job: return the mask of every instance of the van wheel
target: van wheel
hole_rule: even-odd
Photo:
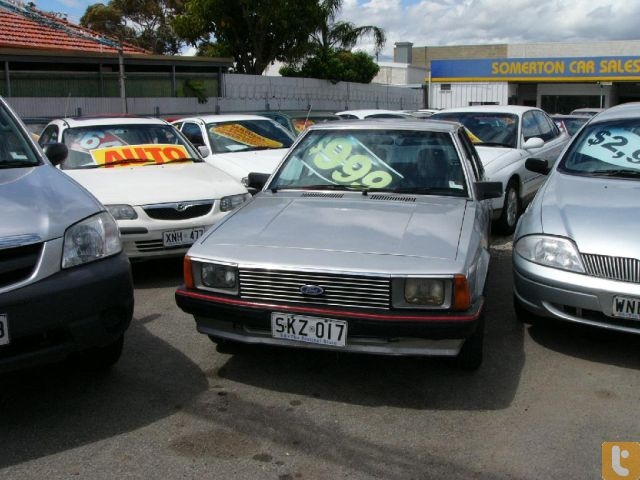
[[[520,199],[518,195],[517,183],[516,183],[515,179],[511,179],[508,184],[505,190],[505,196],[504,203],[500,217],[496,222],[496,226],[498,231],[503,234],[511,234],[515,230],[520,213]]]
[[[467,370],[476,370],[481,366],[483,359],[484,333],[484,313],[478,321],[476,329],[472,335],[466,339],[455,361],[457,367]]]

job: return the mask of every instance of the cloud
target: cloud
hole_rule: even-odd
[[[383,28],[387,35],[387,42],[382,55],[392,56],[395,42],[409,41],[418,46],[461,45],[470,44],[477,45],[502,43],[577,42],[638,39],[637,20],[640,16],[640,4],[619,0],[602,1],[592,0],[550,0],[544,1],[516,0],[345,0],[339,18],[360,25],[373,25]],[[373,50],[373,39],[365,39],[357,47],[372,54]]]

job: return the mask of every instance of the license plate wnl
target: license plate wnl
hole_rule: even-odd
[[[0,345],[8,345],[10,342],[9,332],[8,319],[8,314],[0,314]]]
[[[184,246],[193,244],[196,240],[202,236],[205,230],[204,227],[195,227],[195,228],[167,231],[163,232],[163,244],[165,247]]]
[[[616,317],[636,320],[640,320],[640,298],[620,296],[615,296],[613,299],[612,315]]]
[[[347,322],[340,320],[274,312],[271,316],[272,337],[277,338],[286,339],[309,343],[342,347],[346,346],[347,328]]]

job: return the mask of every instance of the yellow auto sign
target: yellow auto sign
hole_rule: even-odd
[[[273,148],[282,148],[283,144],[258,134],[243,126],[238,124],[227,124],[225,125],[220,125],[212,128],[211,132],[246,145],[255,146],[261,146]]]
[[[160,164],[189,157],[188,153],[185,147],[181,145],[167,144],[142,144],[144,145],[126,146],[116,146],[94,149],[90,151],[91,156],[97,165],[104,165],[108,167],[113,163],[117,163],[117,166],[130,166],[135,163],[128,164],[126,160],[138,161],[143,160]]]

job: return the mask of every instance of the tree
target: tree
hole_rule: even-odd
[[[351,51],[362,38],[372,34],[374,41],[374,53],[379,53],[386,41],[385,31],[375,26],[357,26],[353,23],[335,21],[342,4],[342,0],[322,0],[319,4],[321,15],[321,20],[310,36],[306,45],[303,49],[305,53],[304,58],[291,62],[279,70],[282,76],[300,76],[325,79],[335,82],[340,81],[349,81],[361,83],[370,83],[380,69],[370,56],[364,52],[351,53]]]
[[[200,53],[209,52],[230,52],[235,62],[235,71],[239,73],[262,74],[268,65],[276,61],[291,61],[302,56],[310,35],[317,27],[321,14],[317,0],[190,0],[185,6],[185,12],[174,19],[173,26],[176,32],[189,43],[199,48]]]
[[[133,44],[158,54],[177,54],[182,46],[180,40],[171,27],[171,20],[175,14],[183,10],[182,0],[110,0],[107,5],[98,3],[89,6],[80,20],[80,25],[104,34]]]

